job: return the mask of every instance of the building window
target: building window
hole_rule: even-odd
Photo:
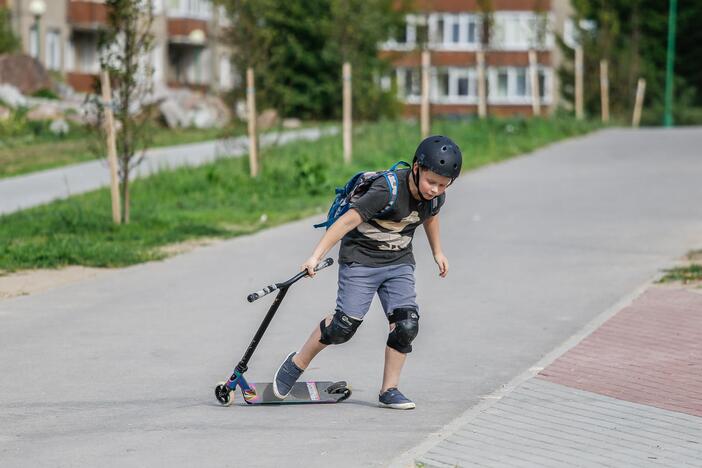
[[[397,68],[398,89],[402,97],[407,98],[420,97],[420,76],[419,69],[415,68]]]
[[[168,7],[169,13],[185,17],[205,19],[210,19],[212,16],[212,5],[210,0],[168,0]]]
[[[509,74],[507,69],[498,69],[497,73],[496,94],[497,97],[507,97],[509,93]]]
[[[29,48],[30,56],[36,59],[39,59],[39,31],[36,24],[30,27],[29,40]]]
[[[416,15],[406,15],[404,25],[391,31],[390,37],[382,47],[386,49],[396,49],[405,50],[414,48],[418,44],[426,43],[427,39],[428,30],[424,16]]]
[[[467,68],[450,67],[438,69],[432,86],[435,91],[431,94],[442,102],[465,102],[475,98],[477,94],[477,71],[473,68]]]
[[[407,35],[408,24],[405,22],[404,24],[398,27],[393,30],[392,38],[396,43],[401,44],[406,44],[408,41],[408,33]]]
[[[439,97],[444,98],[450,96],[450,73],[446,70],[440,70],[437,75],[437,85]]]
[[[452,26],[452,42],[457,44],[461,42],[460,33],[460,23],[456,22],[457,17],[456,19],[454,16],[454,22]]]
[[[478,27],[477,18],[472,16],[468,18],[467,36],[468,34],[467,41],[470,44],[474,44],[478,42]]]
[[[457,95],[460,96],[468,96],[469,94],[469,82],[468,77],[459,77],[457,80]]]
[[[431,36],[433,45],[440,47],[455,48],[474,48],[479,39],[478,24],[478,16],[474,14],[442,14],[431,14],[429,20],[432,32]]]
[[[46,35],[45,63],[47,68],[51,70],[61,70],[61,37],[60,30],[49,30]]]
[[[444,33],[445,27],[445,21],[443,18],[439,18],[436,24],[436,31],[434,39],[434,42],[438,44],[443,44],[445,35]]]
[[[532,95],[530,69],[527,67],[504,67],[488,70],[489,88],[489,98],[492,102],[502,104],[525,104],[529,102]],[[538,73],[540,96],[542,100],[547,100],[549,90],[546,88],[550,85],[548,76],[549,70],[546,68],[539,68]]]
[[[516,96],[521,97],[528,96],[526,95],[531,94],[527,92],[527,68],[515,68],[516,82],[516,88],[515,92]]]
[[[546,95],[546,70],[542,69],[539,69],[538,72],[539,89],[540,99],[544,99]]]

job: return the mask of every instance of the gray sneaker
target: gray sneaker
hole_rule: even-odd
[[[396,388],[390,388],[380,395],[379,396],[379,406],[388,408],[405,410],[410,409],[414,409],[416,406],[414,402],[407,398]]]
[[[295,364],[292,359],[296,352],[291,352],[279,367],[273,379],[273,391],[276,397],[282,399],[286,398],[292,389],[295,383],[304,371]]]

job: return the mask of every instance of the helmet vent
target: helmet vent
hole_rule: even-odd
[[[442,152],[446,152],[448,150],[447,146],[442,146],[441,150]]]
[[[440,164],[443,165],[445,164],[445,160],[441,159],[443,160],[440,160]]]

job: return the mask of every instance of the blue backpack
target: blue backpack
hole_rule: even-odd
[[[392,166],[389,170],[376,172],[360,172],[355,175],[342,187],[336,188],[336,195],[329,210],[326,222],[313,225],[317,228],[323,227],[327,229],[340,217],[348,211],[350,204],[354,202],[367,192],[374,181],[381,177],[385,178],[391,195],[388,204],[377,215],[382,215],[392,208],[397,198],[398,188],[398,179],[396,169],[400,166],[405,166],[411,168],[410,164],[404,161],[399,161]]]

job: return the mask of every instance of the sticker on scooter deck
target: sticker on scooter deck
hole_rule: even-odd
[[[293,404],[316,403],[338,403],[348,398],[351,394],[351,389],[347,386],[346,382],[316,381],[311,381],[307,382],[299,382],[295,383],[289,395],[283,400],[276,397],[273,391],[273,384],[269,382],[248,383],[254,392],[244,392],[244,398],[246,403],[254,405],[259,404]]]

